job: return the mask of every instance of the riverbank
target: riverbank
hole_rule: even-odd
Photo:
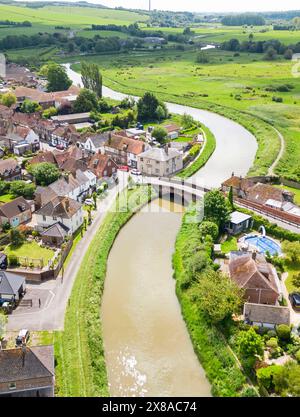
[[[188,272],[186,269],[187,258],[201,245],[201,239],[197,223],[188,223],[186,214],[183,218],[181,227],[177,235],[175,250],[173,258],[174,277],[176,281],[176,293],[181,306],[182,314],[185,321],[197,356],[206,373],[208,379],[212,386],[212,393],[214,396],[227,397],[232,397],[241,396],[241,394],[246,382],[246,378],[225,341],[221,336],[219,330],[212,324],[208,322],[206,317],[197,309],[193,297],[193,293],[186,284]]]
[[[123,192],[117,197],[116,206],[121,208],[117,211],[108,213],[88,249],[78,272],[72,291],[65,317],[64,332],[55,332],[56,384],[56,395],[64,397],[75,396],[85,397],[90,396],[108,396],[109,392],[103,346],[100,310],[106,272],[106,266],[108,255],[116,237],[121,229],[133,215],[139,209],[150,200],[149,187],[139,187],[127,192]],[[132,203],[128,209],[128,201]]]
[[[193,175],[194,174],[201,168],[205,165],[215,150],[216,148],[216,140],[214,135],[213,134],[206,126],[202,125],[202,129],[204,133],[205,137],[205,139],[204,148],[199,156],[187,167],[180,172],[180,173],[176,175],[181,178],[187,178]]]

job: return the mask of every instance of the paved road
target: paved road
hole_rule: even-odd
[[[106,198],[98,203],[98,210],[94,214],[94,218],[92,223],[88,228],[80,242],[78,243],[64,272],[63,282],[60,275],[56,280],[51,280],[38,285],[29,285],[29,292],[33,292],[38,290],[41,292],[42,304],[41,309],[36,302],[32,308],[23,308],[14,312],[9,318],[7,326],[7,330],[11,331],[26,328],[30,330],[62,330],[64,325],[64,319],[67,303],[72,290],[73,284],[88,247],[98,230],[106,214],[114,202],[118,191],[121,191],[127,184],[127,174],[119,171],[119,186],[109,190]]]

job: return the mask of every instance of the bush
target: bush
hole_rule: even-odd
[[[295,357],[298,363],[300,363],[300,349],[295,353]]]
[[[258,369],[256,373],[257,377],[258,383],[265,387],[268,391],[274,389],[274,383],[273,379],[275,374],[279,373],[281,370],[281,366],[277,365],[272,365],[267,367]]]
[[[258,397],[258,394],[254,387],[247,385],[245,385],[240,394],[240,397]]]
[[[278,339],[274,337],[270,338],[266,343],[267,347],[272,348],[270,349],[274,349],[278,348]]]
[[[199,225],[200,234],[204,237],[208,235],[212,237],[212,238],[214,242],[217,238],[219,233],[219,229],[217,224],[213,222],[209,221],[204,221]]]
[[[14,253],[12,253],[8,256],[9,266],[13,267],[16,266],[18,266],[19,265],[18,258]]]
[[[290,340],[291,334],[291,328],[287,325],[283,324],[276,326],[276,331],[279,338],[280,339],[286,341]]]
[[[271,338],[275,338],[277,335],[276,331],[274,330],[269,330],[267,333],[267,335],[269,339]]]

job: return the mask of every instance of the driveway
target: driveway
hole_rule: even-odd
[[[38,285],[28,285],[28,292],[25,297],[33,300],[33,307],[20,307],[9,316],[7,327],[8,331],[18,330],[22,328],[26,328],[30,330],[63,330],[65,312],[75,279],[86,252],[89,246],[107,213],[115,200],[117,193],[126,187],[128,174],[120,171],[118,173],[119,181],[119,185],[109,190],[107,196],[102,201],[98,202],[98,209],[93,215],[93,222],[87,229],[83,237],[77,245],[65,270],[63,280],[60,275],[56,280],[48,281]],[[39,307],[39,297],[41,300],[41,307]]]

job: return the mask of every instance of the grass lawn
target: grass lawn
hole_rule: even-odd
[[[34,259],[39,259],[43,258],[44,265],[47,264],[50,259],[52,259],[53,255],[54,255],[54,251],[49,249],[40,247],[35,241],[31,242],[26,242],[21,245],[22,246],[17,247],[13,247],[11,244],[6,247],[4,251],[8,256],[13,253],[17,256],[20,257],[26,257]]]
[[[5,195],[1,195],[0,198],[0,205],[7,203],[13,200],[14,199],[16,198],[11,194],[3,194]]]
[[[285,268],[288,273],[288,277],[286,281],[285,280],[285,284],[289,293],[293,292],[294,291],[298,291],[299,293],[299,288],[294,287],[293,283],[292,282],[293,276],[300,273],[300,262],[296,263],[292,263],[287,261],[285,263],[286,268]]]
[[[226,241],[221,244],[221,248],[222,252],[226,254],[232,251],[234,251],[238,250],[237,242],[237,238],[233,236],[230,236]]]
[[[295,194],[294,201],[297,205],[300,205],[300,189],[298,189],[290,187],[283,185],[275,185],[275,187],[287,190],[288,191],[293,192]]]

